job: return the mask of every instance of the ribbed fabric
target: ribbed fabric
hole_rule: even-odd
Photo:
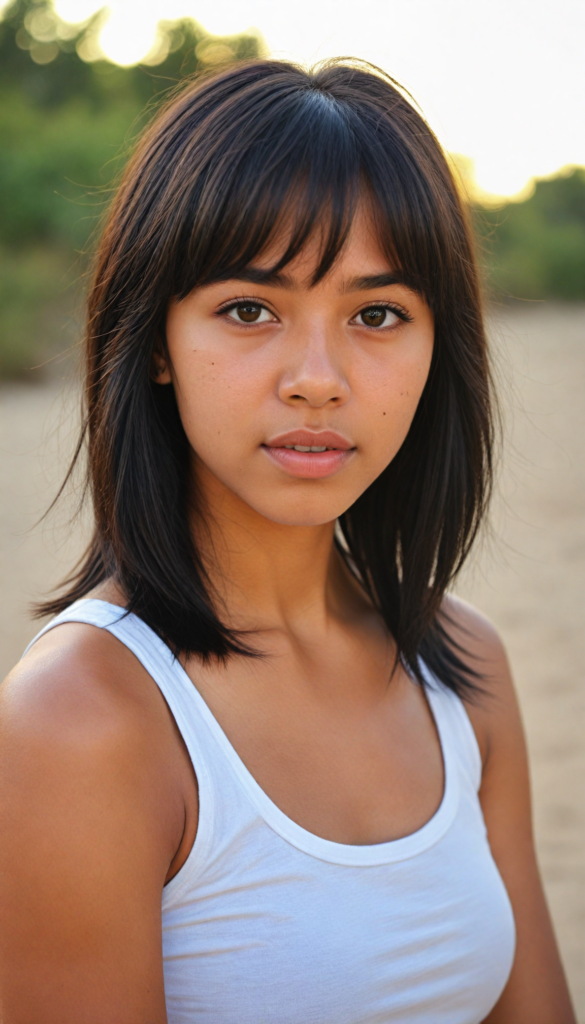
[[[196,688],[168,648],[139,618],[103,601],[83,600],[68,608],[39,633],[67,621],[85,622],[108,630],[135,654],[162,692],[188,748],[198,781],[200,813],[197,837],[186,863],[162,892],[162,916],[165,989],[169,1024],[419,1024],[479,1024],[495,1004],[508,978],[514,956],[514,922],[507,894],[490,852],[477,794],[481,777],[481,761],[473,729],[461,700],[428,676],[428,698],[440,738],[445,770],[445,790],[439,809],[425,826],[403,839],[369,846],[341,845],[313,835],[282,814],[249,773]]]

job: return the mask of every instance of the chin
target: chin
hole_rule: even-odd
[[[334,507],[330,502],[313,502],[309,499],[305,501],[264,502],[252,506],[257,513],[272,522],[291,527],[317,527],[333,522],[346,510],[346,506],[336,503]]]

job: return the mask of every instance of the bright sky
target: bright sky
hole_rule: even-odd
[[[107,57],[121,63],[137,63],[154,44],[157,19],[191,15],[212,34],[230,34],[253,27],[260,31],[273,55],[292,58],[308,63],[330,55],[353,55],[366,58],[387,70],[413,93],[446,148],[474,159],[478,185],[491,194],[512,195],[522,190],[533,176],[546,176],[569,164],[585,164],[585,2],[577,0],[325,0],[109,0],[110,15],[99,41]],[[79,22],[104,4],[96,0],[54,0],[55,10],[68,21]]]

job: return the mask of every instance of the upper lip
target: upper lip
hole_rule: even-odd
[[[288,445],[297,445],[307,447],[322,447],[333,448],[347,451],[355,447],[351,442],[338,433],[327,430],[313,432],[306,429],[298,429],[278,435],[264,443],[268,447],[282,447]]]

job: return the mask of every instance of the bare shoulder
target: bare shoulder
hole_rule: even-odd
[[[490,619],[469,603],[453,595],[447,595],[444,600],[442,610],[448,632],[463,652],[463,658],[479,677],[478,681],[481,692],[476,699],[466,702],[466,707],[477,737],[485,768],[494,749],[505,739],[523,747],[523,736],[518,703],[506,649],[497,629]]]
[[[138,740],[144,715],[157,703],[156,687],[148,685],[148,677],[132,653],[106,630],[82,623],[71,622],[59,625],[40,638],[7,677],[0,689],[1,727],[15,729],[20,735],[39,736],[47,743],[53,737],[61,743],[78,742],[87,748],[87,743],[120,743],[125,747],[133,736]]]
[[[79,623],[60,624],[40,638],[0,687],[0,910],[3,920],[2,956],[0,960],[0,998],[9,1020],[72,1020],[166,1021],[160,949],[160,898],[166,876],[181,839],[185,821],[184,796],[179,786],[169,714],[157,688],[130,652],[105,630]]]
[[[495,626],[488,617],[472,605],[460,598],[450,594],[443,599],[442,611],[450,633],[470,656],[475,668],[480,672],[482,663],[488,674],[495,674],[500,670],[502,661],[506,660],[506,652],[501,638]]]
[[[66,793],[87,810],[89,790],[93,804],[114,802],[120,809],[125,801],[145,820],[160,815],[161,857],[171,859],[180,840],[184,819],[183,793],[184,755],[175,725],[160,691],[133,653],[105,629],[82,623],[69,622],[56,626],[39,639],[0,686],[0,784],[20,806],[26,806],[31,790],[35,793],[35,804],[42,793],[53,800]]]

